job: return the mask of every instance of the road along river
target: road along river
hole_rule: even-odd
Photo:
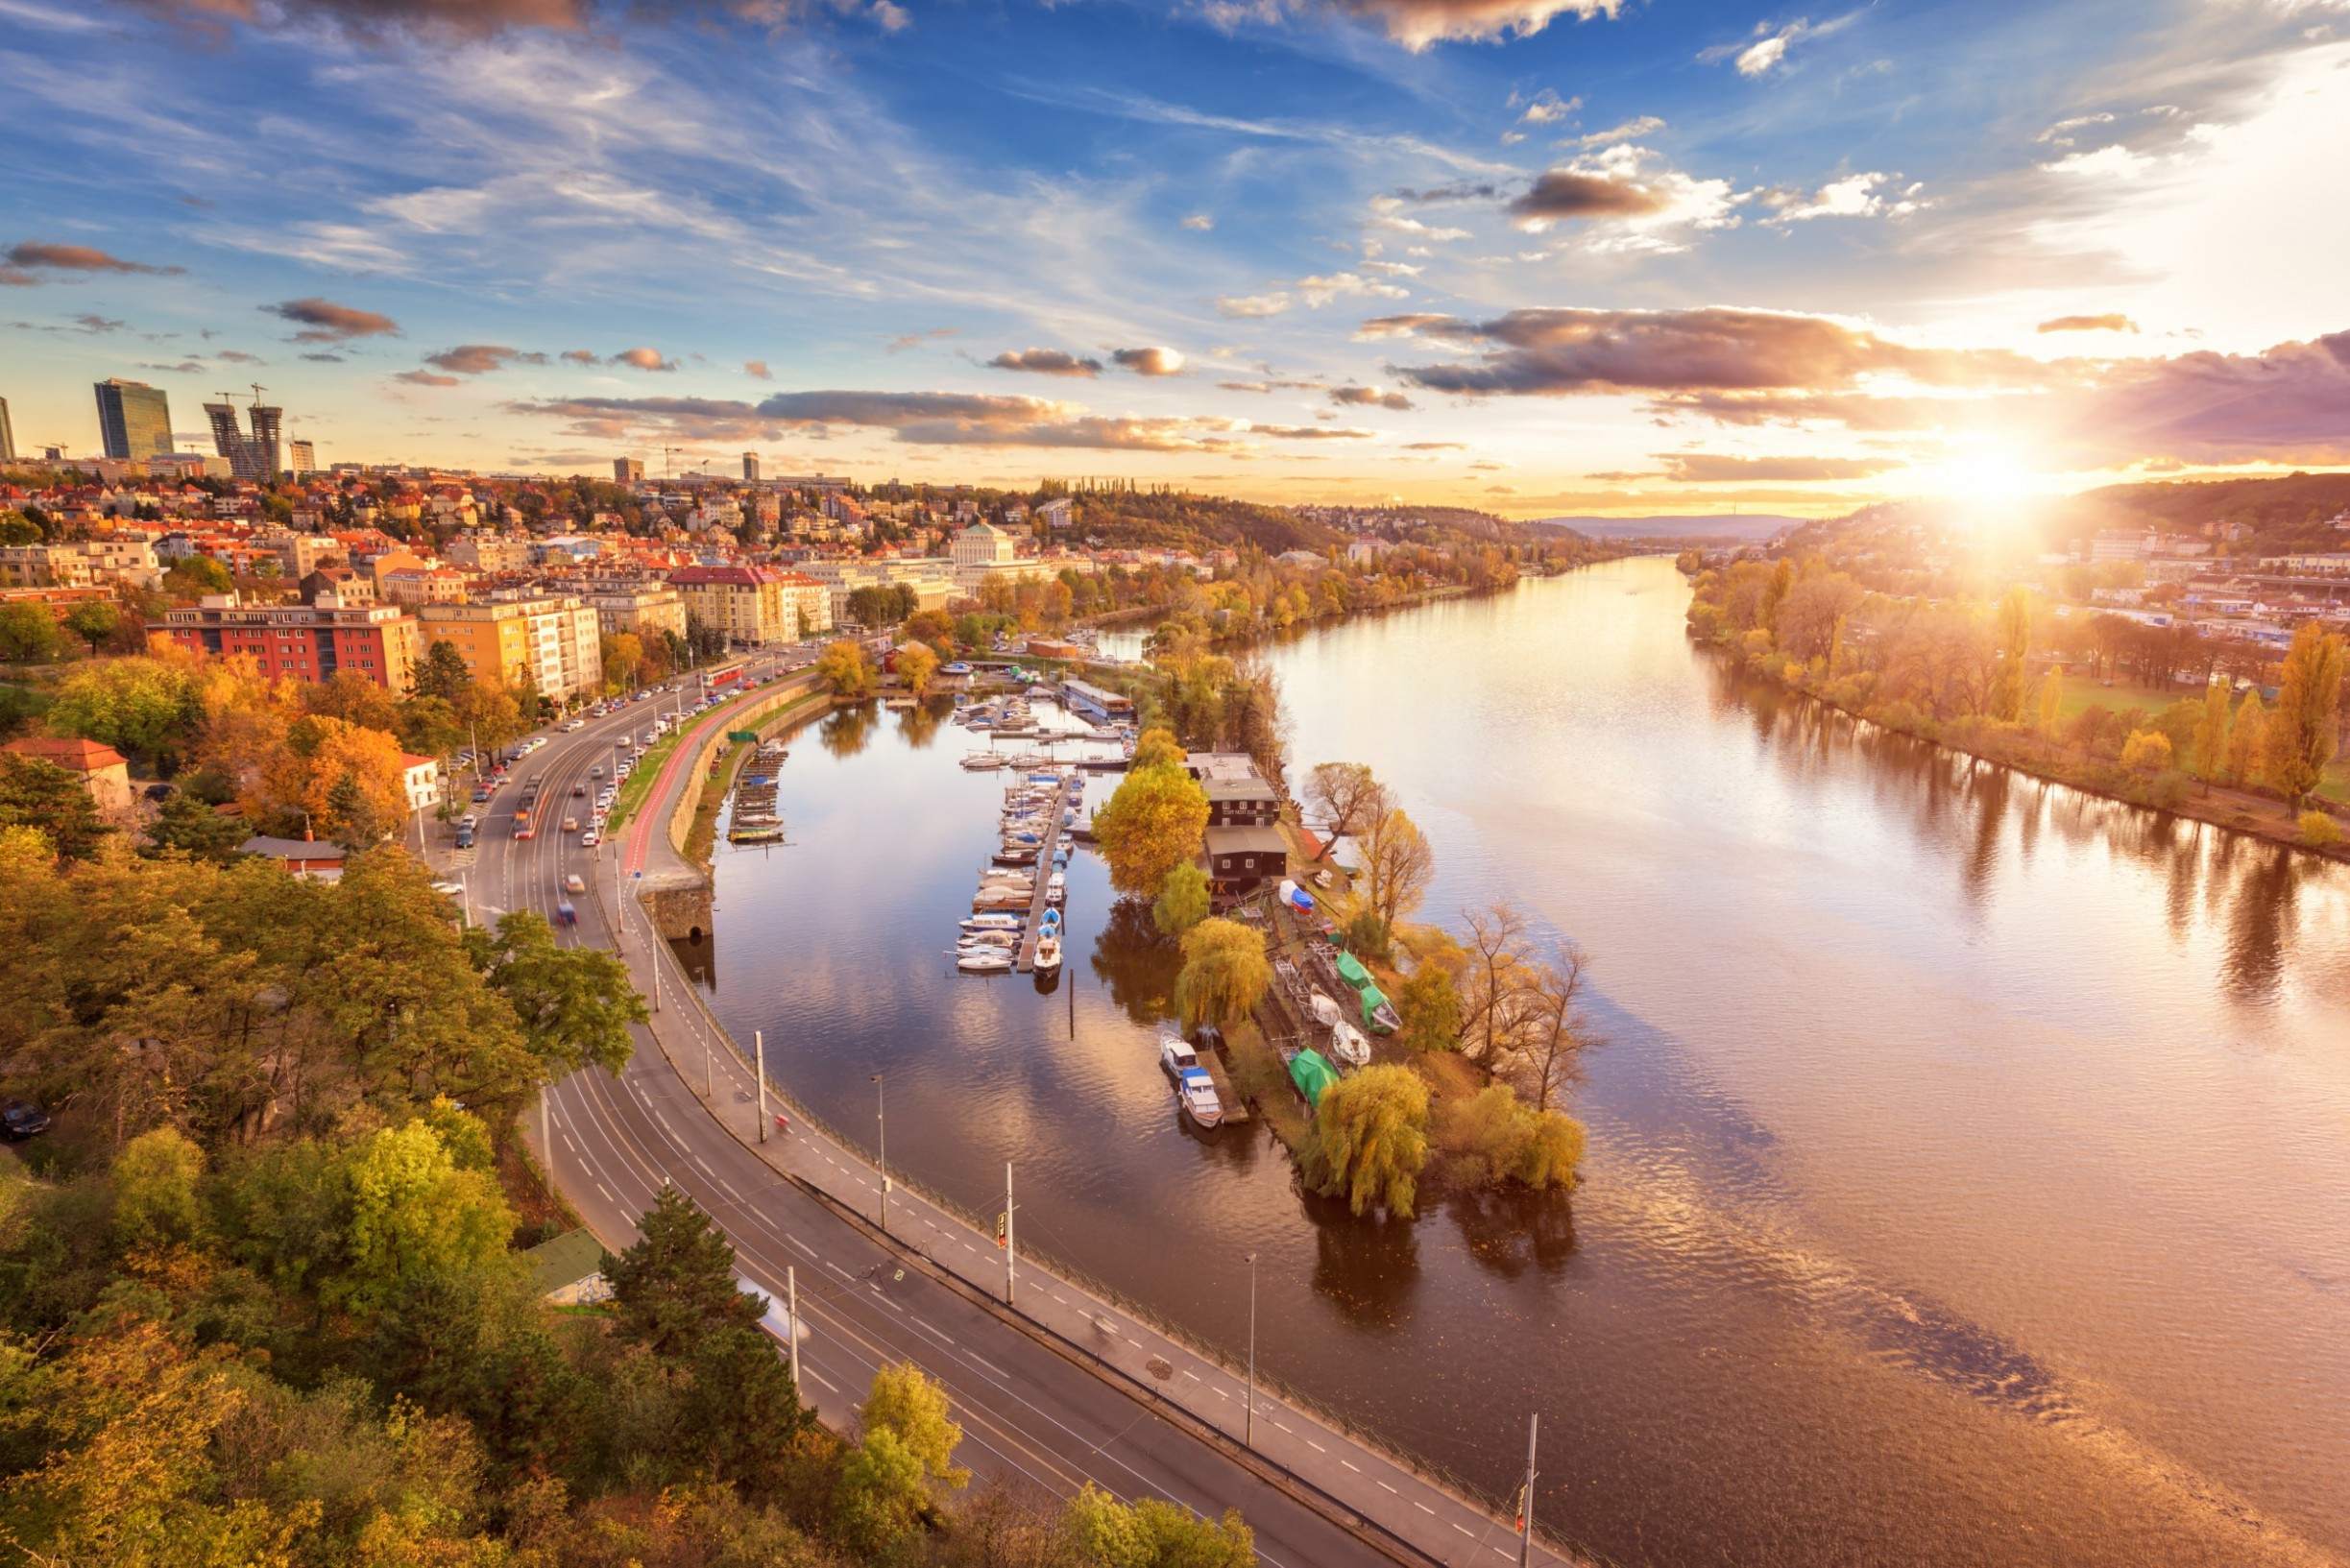
[[[981,1214],[997,1209],[1005,1160],[1018,1164],[1023,1238],[1237,1352],[1249,1333],[1248,1253],[1257,1253],[1258,1357],[1285,1380],[1500,1495],[1514,1487],[1529,1411],[1543,1414],[1541,1515],[1570,1538],[1630,1564],[2233,1564],[2350,1561],[2350,880],[2340,868],[1972,763],[1737,681],[1682,637],[1685,589],[1668,562],[1643,559],[1313,633],[1266,652],[1282,684],[1294,761],[1368,760],[1434,839],[1440,871],[1422,919],[1506,897],[1593,954],[1605,1045],[1577,1101],[1592,1150],[1574,1200],[1453,1200],[1409,1223],[1360,1220],[1300,1191],[1261,1126],[1198,1136],[1180,1124],[1151,1051],[1173,957],[1084,856],[1070,880],[1071,964],[1058,984],[956,977],[943,954],[991,840],[1002,776],[957,769],[973,737],[926,714],[844,712],[798,733],[782,782],[791,847],[718,849],[716,937],[690,951],[731,1034],[765,1030],[772,1073],[829,1122],[872,1145],[874,1072],[886,1073],[890,1162]]]

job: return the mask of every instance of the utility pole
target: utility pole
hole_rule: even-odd
[[[1016,1244],[1014,1232],[1013,1170],[1012,1163],[1007,1161],[1005,1166],[1006,1204],[1005,1215],[1005,1284],[1006,1306],[1014,1304]]]
[[[1249,1343],[1248,1366],[1247,1402],[1245,1416],[1244,1445],[1253,1448],[1254,1372],[1256,1354],[1257,1322],[1256,1304],[1256,1273],[1257,1254],[1252,1252],[1247,1257],[1249,1267]]]
[[[709,1035],[706,1029],[697,1028],[697,1032],[700,1036],[705,1066],[705,1098],[715,1101],[715,1085],[712,1051]]]
[[[759,1140],[763,1144],[768,1140],[768,1122],[766,1097],[766,1084],[763,1068],[763,1031],[755,1030],[755,1071],[758,1081],[758,1105]]]
[[[879,1166],[881,1177],[880,1217],[881,1229],[887,1233],[887,1200],[890,1185],[886,1165],[885,1123],[885,1087],[883,1074],[877,1073],[871,1076],[877,1088],[877,1120],[879,1126]]]
[[[787,1265],[787,1315],[789,1325],[789,1351],[790,1368],[795,1389],[795,1398],[800,1397],[801,1377],[799,1342],[801,1328],[796,1307],[796,1278],[794,1266]]]
[[[1534,1488],[1536,1478],[1536,1447],[1538,1431],[1538,1412],[1530,1416],[1527,1466],[1519,1512],[1520,1547],[1518,1556],[1519,1568],[1529,1568],[1534,1503]]]

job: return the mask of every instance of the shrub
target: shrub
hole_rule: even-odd
[[[2312,809],[2301,813],[2297,821],[2301,843],[2312,848],[2328,848],[2339,843],[2343,835],[2340,826],[2331,814],[2321,810]]]
[[[2125,768],[2146,773],[2161,773],[2170,768],[2174,753],[2173,745],[2168,736],[2157,731],[2139,729],[2130,733],[2121,749],[2120,760]]]

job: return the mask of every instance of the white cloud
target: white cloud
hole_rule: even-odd
[[[1261,318],[1281,314],[1291,307],[1291,296],[1278,290],[1251,296],[1221,297],[1215,302],[1219,312],[1229,318]]]
[[[1901,191],[1899,200],[1888,201],[1882,188],[1894,178],[1880,172],[1862,172],[1828,183],[1808,198],[1799,191],[1774,191],[1762,198],[1774,210],[1766,223],[1781,224],[1834,217],[1902,216],[1917,210],[1923,204],[1913,199],[1921,187],[1915,183]]]
[[[1209,231],[1215,228],[1215,220],[1207,213],[1195,213],[1181,219],[1181,228],[1198,231]]]
[[[1598,132],[1561,140],[1555,145],[1588,150],[1607,145],[1635,140],[1665,128],[1667,122],[1654,115],[1641,115]]]
[[[1581,97],[1562,101],[1553,90],[1545,88],[1527,104],[1519,118],[1521,124],[1548,125],[1567,118],[1583,106]]]
[[[1783,60],[1789,43],[1795,35],[1795,29],[1755,42],[1735,56],[1735,70],[1742,76],[1758,77],[1766,74]]]
[[[2153,156],[2140,154],[2120,144],[2113,144],[2088,153],[2073,153],[2052,162],[2040,165],[2043,170],[2062,176],[2105,180],[2135,180],[2156,168],[2161,160]]]

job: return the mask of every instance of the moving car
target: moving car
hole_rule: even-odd
[[[571,816],[566,816],[563,820],[562,832],[568,833],[578,832],[578,818]]]
[[[583,879],[579,874],[574,873],[565,876],[564,884],[567,891],[573,894],[582,894],[586,892],[586,885]]]

